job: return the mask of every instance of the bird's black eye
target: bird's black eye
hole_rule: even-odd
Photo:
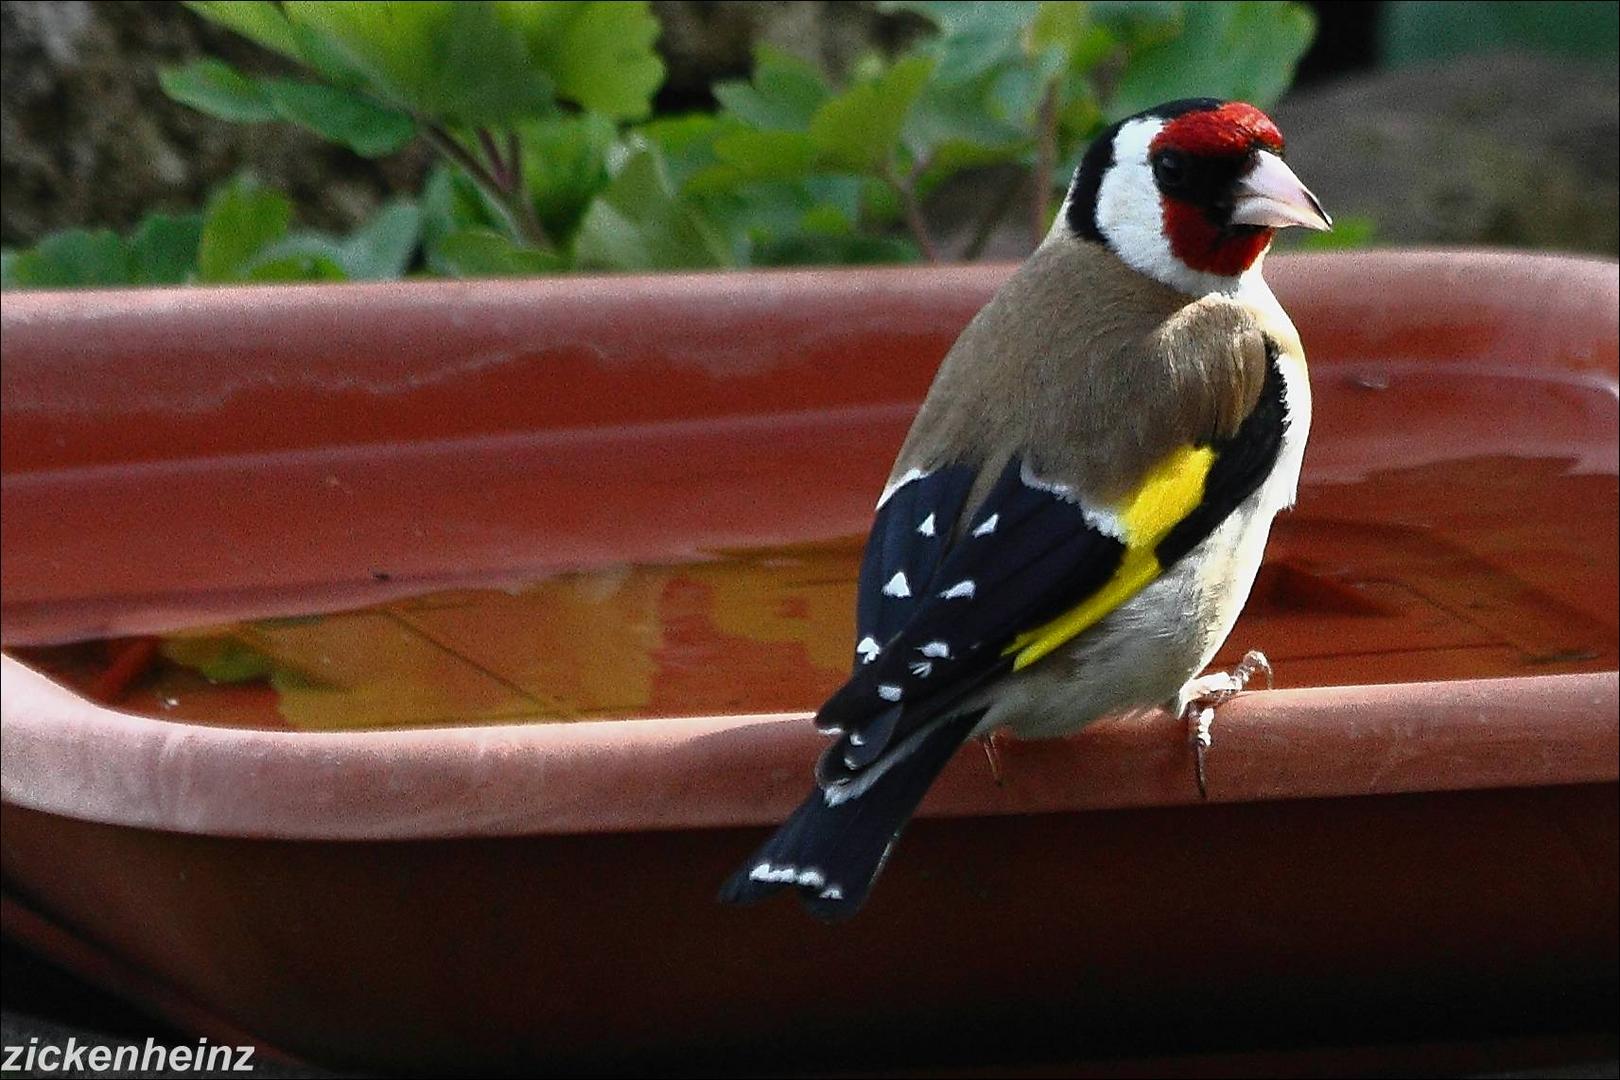
[[[1162,150],[1152,158],[1152,168],[1156,182],[1161,189],[1168,191],[1177,189],[1186,182],[1186,169],[1184,157],[1176,150]]]

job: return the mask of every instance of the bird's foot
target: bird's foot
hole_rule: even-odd
[[[1244,690],[1256,674],[1263,674],[1267,690],[1273,687],[1273,669],[1263,653],[1251,649],[1232,671],[1212,673],[1191,680],[1177,697],[1181,703],[1180,715],[1187,728],[1195,759],[1195,774],[1200,798],[1207,799],[1206,756],[1212,744],[1212,726],[1216,708]]]
[[[992,779],[998,787],[1005,787],[1004,778],[1001,766],[1000,749],[1000,742],[1005,733],[1000,729],[978,735],[978,740],[989,764]]]

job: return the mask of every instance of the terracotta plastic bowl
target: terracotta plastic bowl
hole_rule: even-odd
[[[1235,700],[1218,720],[1209,803],[1198,802],[1183,733],[1169,717],[1100,724],[1072,739],[1009,747],[998,786],[975,750],[951,764],[861,917],[834,930],[784,903],[738,912],[712,902],[720,879],[802,795],[818,740],[803,719],[848,663],[854,562],[880,480],[941,355],[1008,268],[7,295],[3,315],[3,860],[6,933],[188,1027],[351,1068],[448,1069],[1020,1061],[1578,1028],[1613,1006],[1617,964],[1617,266],[1607,262],[1475,251],[1276,258],[1269,274],[1311,357],[1317,411],[1299,509],[1280,522],[1257,593],[1229,646],[1267,650],[1283,688]],[[271,676],[214,686],[181,660],[196,650],[245,649]]]

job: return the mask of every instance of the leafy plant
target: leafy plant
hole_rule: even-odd
[[[405,272],[420,242],[423,214],[414,203],[401,201],[389,204],[347,238],[291,229],[293,208],[288,198],[244,175],[218,188],[202,213],[179,215],[153,214],[126,237],[107,230],[68,230],[52,235],[31,250],[7,253],[3,286],[26,288],[398,279]]]
[[[363,156],[382,156],[420,138],[441,158],[416,202],[393,204],[347,239],[294,231],[287,199],[241,179],[218,191],[203,215],[148,219],[131,236],[72,230],[5,258],[5,285],[364,279],[420,272],[453,276],[943,259],[947,254],[931,230],[925,204],[942,183],[969,169],[1014,166],[1027,171],[1034,195],[1028,229],[1038,239],[1085,143],[1109,122],[1162,99],[1195,94],[1272,102],[1286,87],[1315,27],[1307,8],[1295,3],[1018,0],[984,3],[890,0],[881,8],[919,18],[930,29],[898,56],[864,56],[841,87],[807,62],[767,46],[759,49],[751,79],[717,83],[715,112],[651,118],[664,69],[653,47],[659,27],[646,2],[463,0],[349,3],[331,0],[191,0],[188,7],[297,64],[302,77],[258,77],[207,58],[159,74],[168,95],[225,122],[298,124]],[[984,212],[961,256],[975,258],[1021,191],[1016,184]]]

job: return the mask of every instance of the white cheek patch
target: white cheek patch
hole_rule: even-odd
[[[1114,141],[1114,163],[1105,174],[1098,190],[1096,212],[1097,226],[1111,249],[1126,263],[1143,274],[1192,295],[1234,291],[1240,279],[1193,270],[1174,255],[1164,230],[1163,207],[1149,159],[1150,145],[1164,128],[1164,120],[1142,119],[1123,124]]]
[[[1163,208],[1148,159],[1151,144],[1164,128],[1163,121],[1144,119],[1126,123],[1119,130],[1114,142],[1114,162],[1104,175],[1097,194],[1096,217],[1098,227],[1114,250],[1134,268],[1161,280],[1181,264],[1172,253],[1163,230]]]

